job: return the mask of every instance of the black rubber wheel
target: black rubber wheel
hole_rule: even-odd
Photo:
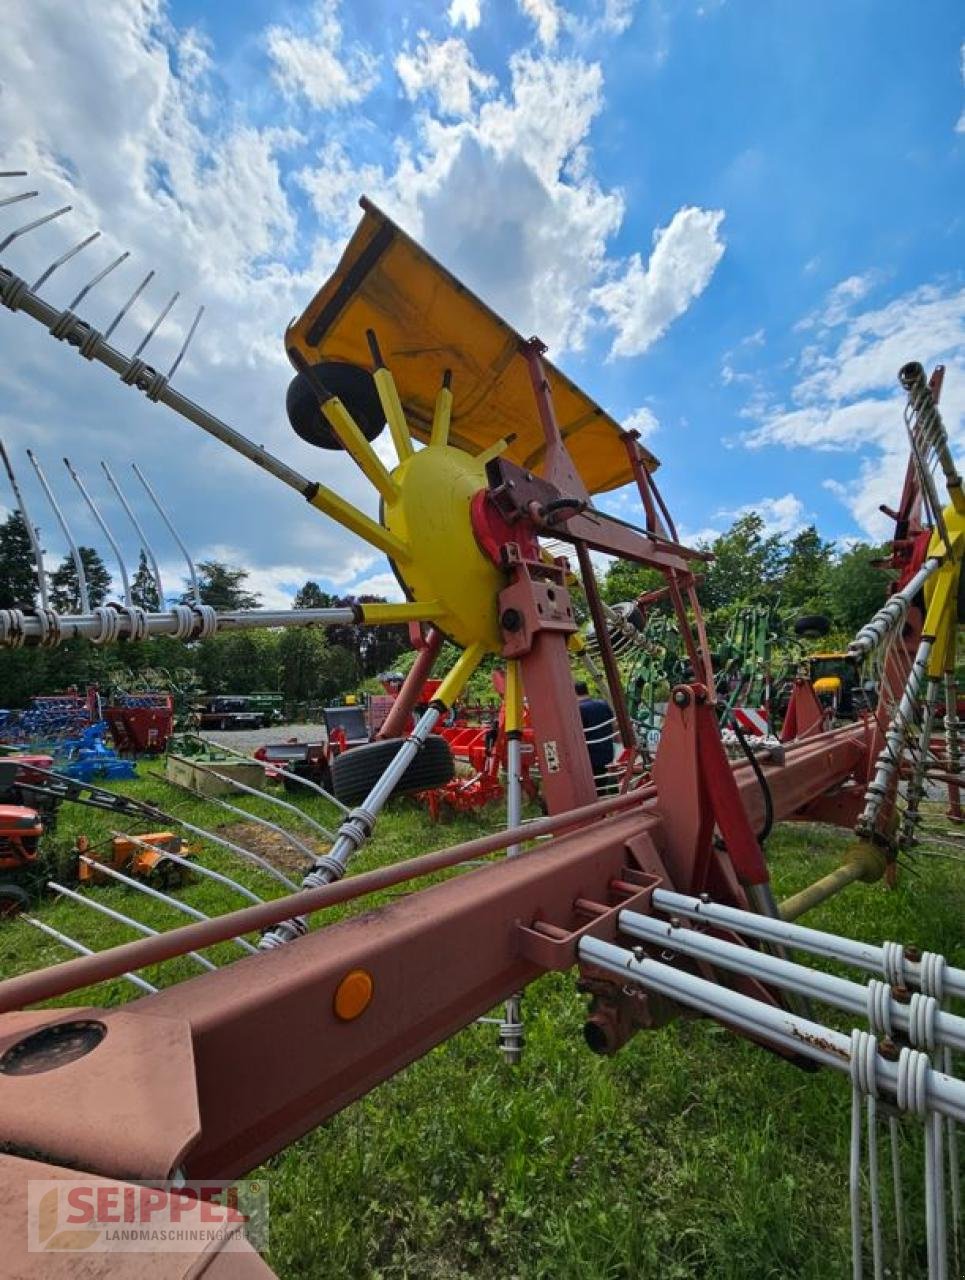
[[[794,627],[795,634],[800,637],[817,637],[826,635],[830,629],[830,621],[825,615],[803,615],[795,620]]]
[[[406,739],[398,738],[365,744],[342,753],[332,763],[332,782],[335,796],[345,804],[354,804],[364,800],[399,750]],[[451,780],[455,773],[454,760],[448,743],[438,735],[431,735],[404,773],[393,794],[413,792],[438,787]]]
[[[0,919],[17,915],[29,907],[31,899],[28,893],[18,885],[8,882],[0,883]]]
[[[314,365],[313,370],[321,384],[327,391],[339,397],[369,442],[377,437],[385,425],[385,417],[372,373],[368,369],[348,363],[328,361]],[[317,447],[330,450],[341,450],[343,446],[320,410],[319,393],[306,373],[299,371],[290,383],[286,396],[286,409],[290,424],[300,438]]]

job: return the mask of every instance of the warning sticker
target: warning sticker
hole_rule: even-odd
[[[560,764],[558,747],[556,740],[549,740],[543,743],[543,753],[545,761],[546,769],[548,773],[555,773],[560,771]]]

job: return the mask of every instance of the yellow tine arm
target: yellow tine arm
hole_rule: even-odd
[[[451,390],[451,372],[446,370],[443,377],[443,381],[436,398],[430,438],[430,446],[445,446],[448,442],[453,396]]]
[[[487,448],[476,455],[477,461],[484,466],[491,460],[504,452],[516,438],[516,433],[512,433],[498,440],[492,445]]]
[[[390,474],[340,399],[333,397],[321,403],[321,410],[341,443],[385,501],[390,503],[397,499],[399,491]]]
[[[478,641],[465,650],[440,685],[433,698],[433,702],[441,702],[448,708],[452,706],[487,652],[486,645]]]
[[[368,603],[360,605],[363,625],[385,625],[417,621],[434,622],[441,616],[442,611],[437,601],[423,602],[385,603]]]
[[[408,427],[396,386],[391,374],[387,368],[381,367],[374,372],[374,380],[392,437],[396,452],[400,462],[406,460],[414,452]]]
[[[394,560],[405,561],[409,560],[409,549],[405,543],[325,486],[319,484],[308,497],[309,502],[330,517]]]

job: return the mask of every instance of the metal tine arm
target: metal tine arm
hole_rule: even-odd
[[[130,608],[133,604],[129,575],[119,547],[109,528],[89,492],[69,459],[65,457],[63,460],[70,475],[86,503],[91,513],[107,540],[117,560],[122,581],[125,604]]]
[[[297,806],[278,797],[269,795],[265,792],[222,774],[218,773],[212,766],[196,763],[196,767],[225,783],[243,792],[265,800],[274,805],[293,813],[301,820],[319,832],[327,840],[332,841],[336,838],[332,832]],[[312,858],[316,856],[315,851],[309,851]]]
[[[65,946],[81,955],[88,956],[96,954],[92,949],[55,929],[34,917],[24,914],[19,918]],[[132,973],[125,973],[120,976],[142,991],[148,994],[156,994],[158,989],[147,981]]]
[[[25,526],[35,561],[42,609],[46,610],[49,606],[46,577],[42,552],[35,527],[31,521],[17,480],[2,440],[0,440],[0,454],[17,503],[20,514]]]
[[[0,243],[0,253],[4,252],[15,240],[35,229],[58,218],[72,209],[72,205],[67,205],[28,223],[8,234]]]
[[[33,467],[39,482],[57,519],[69,547],[78,577],[78,589],[82,613],[89,614],[91,610],[89,593],[81,555],[71,533],[68,525],[39,464],[32,451],[27,449],[27,455]]]
[[[158,936],[159,931],[96,900],[85,896],[52,880],[47,882],[47,887],[55,893],[117,921],[146,936]],[[200,967],[210,971],[216,970],[217,966],[196,951],[189,951],[184,955],[198,963]]]
[[[130,256],[130,251],[124,251],[107,266],[94,276],[69,302],[67,309],[71,311],[88,295],[95,286]]]
[[[205,310],[204,305],[200,305],[197,312],[180,349],[166,376],[168,381],[172,379],[184,357],[197,329]]]
[[[317,853],[281,826],[230,803],[221,796],[206,796],[183,783],[172,783],[198,799],[211,802],[240,817],[272,831],[301,854],[307,857],[310,863],[314,863]],[[233,778],[230,782],[235,785]]]
[[[202,603],[196,570],[192,558],[152,487],[138,466],[136,462],[132,462],[132,469],[140,481],[161,518],[183,554],[188,567],[192,593],[196,605],[200,607]]]
[[[132,359],[137,359],[146,348],[163,321],[168,314],[180,295],[180,291],[176,291],[170,299],[133,353]]]
[[[38,191],[27,191],[16,195],[7,197],[0,199],[0,207],[4,207],[29,199],[36,197],[39,193]],[[0,175],[1,177],[8,175]]]
[[[37,279],[30,287],[32,292],[36,292],[52,275],[59,267],[63,265],[100,237],[101,231],[96,231],[67,251],[54,261]]]
[[[155,273],[152,268],[147,274],[131,295],[104,332],[105,341],[109,338],[134,303],[153,278]]]
[[[258,866],[290,889],[296,890],[299,886],[281,871],[259,855],[219,835],[194,825],[182,818],[174,818],[177,824],[200,838],[220,846],[249,862]],[[198,799],[198,794],[185,785],[171,781],[172,785]],[[205,800],[214,800],[219,798],[213,797],[204,797]]]
[[[161,576],[157,559],[152,547],[145,534],[142,526],[131,506],[105,461],[101,461],[101,466],[107,479],[120,503],[131,522],[140,540],[143,549],[150,562],[158,595],[159,607],[163,609],[165,600]]]
[[[102,873],[135,890],[164,903],[176,910],[199,921],[210,920],[209,916],[194,907],[122,873],[86,855],[81,854],[78,859],[98,872]],[[247,954],[255,954],[258,950],[244,939],[235,937],[231,940]]]
[[[346,815],[350,812],[350,808],[325,789],[319,784],[298,774],[280,767],[273,762],[261,761],[255,757],[227,744],[218,743],[199,734],[189,734],[188,736],[210,747],[215,747],[241,759],[260,764],[266,764],[278,775],[302,785],[318,794],[335,806],[340,812]]]
[[[159,854],[165,859],[196,873],[231,888],[249,901],[259,905],[265,900],[254,892],[227,875],[217,872],[200,863],[174,853],[143,838],[116,831],[112,835],[127,840],[146,850]]]

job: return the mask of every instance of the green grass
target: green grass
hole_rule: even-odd
[[[271,1182],[271,1265],[284,1277],[629,1277],[835,1277],[850,1274],[847,1181],[849,1090],[844,1078],[826,1072],[810,1075],[706,1022],[682,1020],[659,1032],[640,1034],[613,1059],[599,1059],[587,1051],[581,1034],[585,1004],[570,975],[550,975],[531,988],[524,1001],[527,1048],[520,1068],[502,1063],[493,1026],[472,1026],[263,1167]],[[870,940],[892,937],[943,952],[961,965],[964,895],[960,866],[923,857],[893,892],[881,884],[852,887],[808,916],[808,924]],[[432,827],[411,803],[401,803],[383,817],[375,842],[356,862],[359,870],[470,837],[500,823],[498,812]],[[768,843],[777,896],[787,896],[834,866],[844,834],[821,827],[779,826]],[[62,950],[20,921],[0,931],[0,970],[6,975],[65,958]],[[128,930],[92,916],[81,930],[75,906],[46,902],[36,914],[100,947],[129,938]],[[154,777],[126,787],[207,826],[234,820],[211,805],[188,802]],[[96,839],[112,825],[103,815],[66,806],[56,836],[61,850],[83,829]],[[168,909],[114,887],[95,892],[161,929],[176,922]],[[283,888],[220,851],[207,849],[204,861],[272,894]],[[226,891],[201,881],[182,890],[184,899],[214,914],[236,903]],[[93,1001],[116,1003],[134,992],[115,982],[87,993]],[[164,983],[190,971],[172,964],[146,977]],[[323,801],[305,807],[325,822],[334,817]],[[241,806],[270,815],[270,806],[246,799]]]

